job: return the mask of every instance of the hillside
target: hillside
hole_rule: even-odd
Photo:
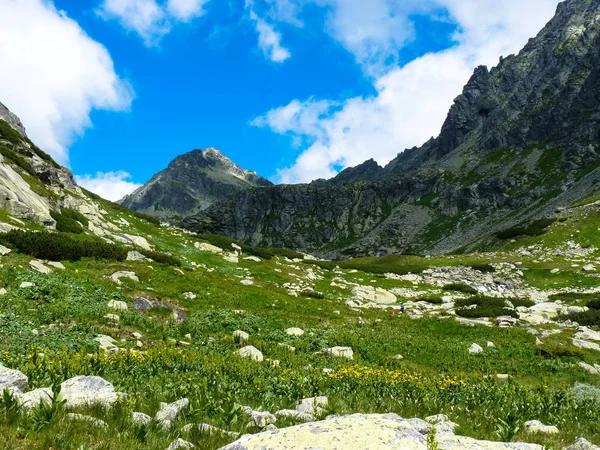
[[[196,235],[103,200],[75,186],[69,174],[1,119],[2,156],[0,182],[7,192],[16,187],[29,194],[3,203],[0,212],[0,305],[0,434],[5,449],[166,449],[189,448],[210,449],[315,448],[333,449],[341,442],[350,448],[369,439],[369,448],[595,449],[600,442],[600,385],[600,236],[599,195],[557,213],[556,221],[540,224],[534,229],[515,230],[490,252],[445,257],[390,256],[331,262],[280,249],[254,248],[221,236]]]
[[[218,201],[252,187],[273,185],[267,180],[258,176],[253,172],[247,171],[236,165],[218,150],[211,148],[203,151],[196,150],[177,157],[169,164],[168,168],[158,173],[147,183],[120,201],[121,204],[131,209],[163,219],[179,219],[193,215],[207,208]]]
[[[450,110],[439,136],[420,147],[404,151],[384,168],[371,161],[345,171],[329,182],[317,181],[308,185],[278,186],[241,192],[184,221],[183,225],[190,230],[226,235],[254,245],[288,247],[331,258],[399,253],[442,254],[459,251],[472,251],[494,243],[496,234],[517,225],[552,216],[556,209],[569,206],[580,199],[597,191],[600,178],[598,151],[600,143],[600,69],[597,63],[600,54],[599,23],[600,4],[599,0],[570,0],[560,4],[555,17],[519,54],[503,58],[495,68],[478,67]]]

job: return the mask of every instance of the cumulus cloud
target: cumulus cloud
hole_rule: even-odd
[[[253,24],[258,35],[258,46],[266,58],[273,62],[281,63],[290,58],[291,54],[288,49],[282,46],[281,42],[282,38],[281,34],[275,30],[275,27],[264,19],[258,16],[254,10],[254,2],[251,0],[246,0],[246,8],[248,11],[248,17]]]
[[[188,22],[197,17],[201,16],[205,13],[204,6],[211,0],[168,0],[159,4],[156,0],[103,0],[97,11],[98,15],[105,20],[117,20],[124,29],[137,33],[148,47],[157,45],[164,36],[170,32],[174,25],[180,22]]]
[[[444,51],[428,54],[401,67],[395,64],[387,65],[382,73],[381,58],[388,59],[400,48],[408,37],[403,37],[394,30],[381,25],[383,13],[354,15],[343,9],[330,9],[330,35],[355,54],[357,61],[367,65],[366,74],[381,73],[373,78],[376,95],[365,98],[361,97],[349,98],[342,102],[313,99],[303,101],[294,99],[290,104],[275,109],[254,120],[252,125],[266,127],[276,133],[288,135],[305,144],[300,155],[292,166],[279,170],[274,180],[285,183],[305,182],[335,174],[335,168],[354,166],[372,157],[382,165],[388,162],[404,149],[423,144],[428,139],[438,134],[452,101],[460,92],[475,67],[480,64],[493,65],[498,61],[499,56],[517,52],[551,18],[559,0],[509,0],[499,3],[494,0],[434,0],[421,2],[414,11],[423,12],[424,5],[433,10],[446,9],[451,19],[458,24],[458,30],[453,37],[455,45]],[[372,42],[389,42],[388,46],[353,44],[352,21],[367,44],[372,35]],[[347,5],[361,2],[350,0],[314,0],[320,4],[329,1]],[[394,17],[393,21],[409,20],[410,11],[404,11],[405,18]],[[383,1],[391,5],[395,2]]]
[[[128,181],[132,177],[129,173],[122,171],[116,172],[98,172],[94,175],[75,176],[75,179],[78,184],[88,190],[108,200],[118,201],[143,185]]]
[[[22,119],[32,140],[63,164],[68,164],[67,146],[91,124],[89,115],[92,109],[123,111],[129,108],[134,96],[130,84],[116,74],[112,60],[106,48],[89,37],[76,22],[60,11],[48,0],[0,0],[0,59],[2,66],[0,73],[0,100]]]

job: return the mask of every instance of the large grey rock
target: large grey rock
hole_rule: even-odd
[[[183,398],[172,403],[161,403],[161,408],[156,414],[154,418],[157,422],[170,422],[176,419],[179,414],[189,407],[189,399]]]
[[[126,394],[115,392],[114,386],[109,382],[98,376],[78,376],[62,382],[60,395],[66,402],[66,407],[76,407],[90,405],[101,405],[110,406],[121,398],[126,397]]]
[[[119,271],[110,276],[111,280],[120,285],[122,283],[121,279],[123,278],[127,278],[132,280],[136,282],[139,282],[139,278],[137,276],[134,272],[126,271]]]
[[[51,389],[47,388],[40,388],[21,394],[17,394],[17,396],[21,405],[24,409],[31,409],[36,407],[42,403],[47,404],[51,404],[53,397],[53,393]]]
[[[599,446],[594,445],[585,439],[583,438],[578,438],[572,445],[565,448],[564,450],[600,450]]]
[[[263,354],[258,349],[253,346],[246,346],[239,350],[239,355],[243,358],[251,359],[252,360],[258,362],[262,362],[264,359]]]
[[[314,422],[257,434],[244,436],[237,441],[225,447],[224,450],[263,450],[267,449],[288,450],[337,450],[341,449],[356,450],[387,450],[391,449],[414,450],[428,450],[427,438],[431,425],[419,419],[403,419],[395,414],[371,415],[356,414],[343,417],[331,417],[324,421]],[[435,437],[439,450],[461,449],[472,450],[543,450],[541,446],[533,444],[488,442],[455,435],[450,428],[445,428],[443,432],[438,432]]]
[[[28,377],[24,374],[18,370],[10,369],[0,364],[0,392],[7,390],[13,393],[23,392],[27,389],[28,383]]]
[[[348,347],[336,346],[337,347],[327,348],[323,350],[324,353],[331,356],[341,358],[345,358],[349,360],[353,360],[354,354],[352,348]]]

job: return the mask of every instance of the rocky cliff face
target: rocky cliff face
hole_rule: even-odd
[[[248,188],[260,186],[270,186],[272,183],[254,173],[243,169],[236,165],[218,150],[208,149],[204,151],[196,150],[180,156],[175,159],[169,164],[168,168],[154,176],[150,181],[130,195],[124,198],[120,203],[129,208],[154,216],[169,219],[176,217],[187,217],[205,209],[216,202]]]
[[[474,249],[493,239],[495,233],[522,222],[550,215],[557,207],[566,206],[596,191],[600,177],[598,152],[600,141],[600,0],[569,0],[560,4],[555,17],[519,54],[503,58],[495,68],[478,67],[450,110],[439,136],[420,147],[404,151],[384,169],[372,161],[345,171],[330,181],[298,186],[279,186],[242,192],[185,221],[184,225],[195,231],[225,234],[259,245],[286,246],[332,257],[413,251],[440,253],[462,249]]]

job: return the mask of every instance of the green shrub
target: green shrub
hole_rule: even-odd
[[[0,145],[0,154],[9,162],[11,162],[19,167],[29,174],[37,178],[37,174],[31,165],[24,157],[4,146]],[[2,123],[1,119],[0,123]]]
[[[585,293],[567,292],[559,293],[550,295],[549,298],[550,300],[555,301],[559,300],[569,302],[586,301],[593,300],[598,298],[598,294],[592,293]]]
[[[124,261],[127,256],[127,251],[124,247],[111,244],[96,238],[76,239],[66,234],[58,233],[14,230],[0,235],[0,242],[22,253],[41,259],[56,261],[68,260],[75,261],[87,257],[120,261]]]
[[[600,310],[596,309],[589,309],[588,311],[572,313],[561,315],[558,318],[558,320],[570,320],[576,322],[581,325],[588,326],[600,326]]]
[[[468,294],[477,294],[478,292],[476,289],[469,285],[465,283],[449,283],[451,284],[446,284],[442,289],[446,291],[451,291],[460,292]]]
[[[0,118],[0,136],[5,139],[15,144],[19,144],[22,139],[21,135],[4,120]]]
[[[470,266],[473,270],[476,270],[485,273],[494,273],[496,269],[490,264],[475,264]]]
[[[182,264],[180,260],[171,254],[149,250],[147,250],[140,248],[135,249],[143,255],[148,258],[149,258],[158,263],[173,266],[181,266]]]
[[[594,299],[587,302],[587,307],[594,310],[600,310],[600,299]]]
[[[570,344],[562,344],[557,342],[549,341],[551,342],[546,342],[539,346],[538,345],[538,350],[541,355],[547,358],[570,357],[584,358],[584,352],[580,349]]]
[[[77,211],[72,209],[67,208],[63,208],[61,211],[62,215],[63,215],[78,222],[84,226],[85,227],[89,226],[89,221],[84,215]]]
[[[515,308],[520,307],[531,307],[535,305],[535,302],[529,299],[525,298],[509,298],[508,300],[513,304]]]
[[[304,255],[302,253],[287,249],[279,248],[273,248],[253,247],[231,238],[218,235],[197,235],[198,239],[202,240],[225,250],[233,250],[232,244],[239,246],[244,254],[258,257],[267,260],[269,260],[276,256],[286,257],[292,259],[303,259]]]
[[[413,300],[417,302],[421,301],[426,302],[432,304],[442,304],[443,302],[442,298],[439,296],[424,296]]]
[[[56,168],[61,168],[61,166],[49,155],[43,151],[29,139],[27,138],[26,140],[29,144],[31,148],[32,151],[39,157],[43,160],[49,163]]]
[[[512,239],[521,236],[540,236],[546,233],[548,227],[552,225],[558,219],[554,218],[546,218],[537,220],[528,224],[521,224],[497,233],[497,238],[503,240]]]
[[[79,222],[68,215],[66,215],[61,212],[51,211],[50,214],[52,218],[56,221],[56,227],[57,231],[67,233],[80,234],[84,233],[84,229]]]
[[[505,299],[501,298],[491,297],[481,295],[465,299],[459,299],[455,301],[456,310],[456,314],[462,317],[471,318],[509,316],[517,318],[519,317],[513,309],[507,308]],[[475,304],[475,308],[471,307]]]

